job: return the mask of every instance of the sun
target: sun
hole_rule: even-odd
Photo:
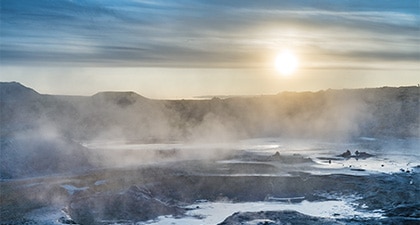
[[[278,72],[285,76],[287,76],[291,75],[297,70],[298,66],[298,59],[294,53],[292,51],[288,50],[282,50],[277,56],[275,60],[275,67]]]

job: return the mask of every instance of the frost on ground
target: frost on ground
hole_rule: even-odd
[[[169,161],[128,168],[109,168],[89,171],[80,175],[47,177],[5,181],[1,183],[2,192],[8,195],[2,195],[2,219],[0,224],[24,224],[29,221],[35,224],[77,223],[82,224],[203,224],[251,224],[263,221],[280,224],[286,214],[297,220],[312,221],[312,224],[340,223],[365,224],[391,224],[395,222],[411,222],[420,219],[420,192],[419,188],[420,176],[417,166],[411,167],[409,171],[388,173],[353,171],[348,168],[326,168],[331,164],[323,162],[323,168],[317,168],[321,164],[315,160],[309,160],[312,153],[292,154],[284,153],[280,154],[274,153],[279,149],[271,149],[268,154],[266,148],[262,153],[239,150],[233,154],[222,159],[208,160],[201,159]],[[16,218],[26,218],[17,223]],[[314,168],[311,173],[306,173],[310,168]],[[345,162],[346,158],[339,161]],[[66,213],[62,212],[63,207]]]
[[[178,223],[192,221],[199,224],[203,221],[228,224],[247,223],[280,223],[286,214],[297,220],[329,222],[336,222],[356,224],[388,224],[418,221],[420,202],[419,108],[420,89],[416,87],[382,88],[294,93],[281,93],[277,95],[205,100],[201,101],[148,99],[132,92],[105,92],[90,96],[58,96],[44,95],[15,82],[8,83],[0,82],[1,101],[0,172],[0,224],[39,224],[72,223],[101,225],[106,224],[164,223],[169,220]],[[318,208],[330,209],[325,211],[309,211],[304,206],[313,204],[309,209],[317,209],[318,205],[329,204]],[[70,217],[66,218],[60,213],[63,208]],[[356,196],[350,202],[342,196]],[[367,153],[362,158],[355,151]],[[204,198],[207,202],[196,203]]]
[[[66,185],[61,185],[61,187],[62,187],[70,194],[68,195],[72,195],[76,192],[80,191],[84,191],[88,189],[90,187],[76,187],[72,185],[64,184]]]
[[[222,222],[231,215],[237,212],[250,212],[273,211],[293,210],[309,216],[327,218],[350,218],[354,217],[365,218],[378,218],[382,216],[380,212],[375,213],[356,211],[348,202],[342,201],[317,201],[315,202],[303,201],[300,203],[295,203],[263,202],[246,202],[242,203],[222,202],[211,202],[194,204],[187,207],[193,210],[187,212],[185,217],[177,218],[170,216],[163,216],[154,221],[150,221],[137,224],[163,225],[180,224],[218,224]]]

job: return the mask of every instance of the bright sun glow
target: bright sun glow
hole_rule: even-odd
[[[278,54],[275,61],[275,66],[277,71],[286,76],[293,74],[296,70],[298,66],[298,59],[294,53],[288,50],[284,50]]]

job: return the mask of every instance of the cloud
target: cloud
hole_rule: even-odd
[[[359,64],[358,67],[368,66],[362,61],[367,57],[372,61],[379,63],[398,60],[403,68],[405,63],[418,63],[418,58],[420,16],[418,10],[418,1],[356,1],[348,2],[312,1],[140,1],[123,0],[117,2],[111,1],[50,1],[46,0],[34,1],[19,1],[3,0],[1,10],[1,38],[0,51],[2,58],[1,63],[9,65],[33,64],[54,65],[98,66],[191,67],[264,67],[269,56],[285,45],[296,47],[304,57],[317,58],[332,62],[343,57]],[[381,39],[380,45],[374,41]]]

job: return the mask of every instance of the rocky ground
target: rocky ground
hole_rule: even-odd
[[[184,217],[191,211],[190,206],[198,200],[214,202],[249,202],[281,200],[318,202],[355,195],[354,207],[359,211],[380,212],[386,218],[367,222],[354,217],[344,223],[410,223],[419,219],[419,166],[418,145],[420,91],[418,87],[382,88],[292,93],[287,92],[276,95],[204,100],[158,100],[148,99],[132,92],[104,92],[89,96],[62,96],[44,95],[15,82],[0,82],[1,125],[0,134],[0,224],[122,224],[153,219],[161,215]],[[289,146],[287,141],[263,142],[267,145],[275,144],[277,153],[255,155],[261,148],[259,140],[249,145],[233,145],[235,150],[246,148],[249,152],[210,147],[203,149],[203,145],[189,146],[178,143],[196,143],[221,142],[268,137],[303,138],[298,145]],[[323,222],[328,220],[287,212],[234,214],[225,223],[283,223],[285,215],[291,215],[288,221],[306,218]],[[282,155],[288,151],[292,152],[308,139],[331,140],[345,140],[360,137],[363,145],[345,144],[354,148],[351,154],[340,146],[320,146],[318,156]],[[382,137],[387,140],[395,137],[399,140],[384,142],[375,139]],[[122,139],[127,142],[111,145],[113,141]],[[319,147],[309,144],[310,151],[314,151]],[[91,144],[102,140],[109,140],[103,144]],[[374,170],[367,168],[367,164],[374,165]],[[344,220],[331,219],[332,223]],[[396,161],[393,154],[401,158]]]
[[[1,182],[1,224],[41,224],[27,216],[35,209],[54,206],[62,208],[69,217],[56,218],[54,224],[99,224],[126,223],[151,220],[161,215],[171,215],[175,217],[181,217],[190,209],[187,207],[198,200],[242,202],[269,201],[273,199],[294,199],[298,202],[302,200],[309,201],[322,201],[339,199],[345,196],[356,196],[354,203],[356,210],[371,212],[381,212],[384,218],[321,218],[305,215],[294,211],[260,212],[247,212],[235,213],[220,224],[377,224],[415,224],[420,221],[420,175],[418,166],[406,171],[392,174],[382,173],[361,176],[340,174],[316,175],[302,172],[297,169],[313,164],[312,160],[298,155],[284,156],[278,155],[253,157],[248,154],[239,153],[227,159],[231,160],[240,157],[241,162],[222,164],[218,161],[189,160],[172,162],[127,169],[107,169],[92,171],[77,176],[38,178],[5,181]],[[273,175],[286,168],[289,168],[287,174]],[[257,174],[271,174],[271,176],[261,176]],[[293,164],[297,167],[287,167]]]
[[[284,210],[286,211],[271,211],[249,212],[239,212],[232,215],[218,225],[238,225],[245,224],[268,225],[296,224],[303,225],[340,225],[344,224],[357,225],[361,224],[380,225],[403,224],[418,224],[420,220],[417,218],[392,218],[370,219],[357,218],[345,219],[336,219],[322,218],[310,216],[294,211]]]

